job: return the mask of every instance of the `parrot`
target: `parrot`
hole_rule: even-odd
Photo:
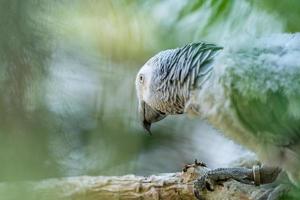
[[[273,182],[281,171],[286,173],[292,185],[299,187],[300,183],[300,33],[279,33],[260,37],[251,37],[233,42],[225,47],[205,42],[194,42],[178,48],[161,51],[148,60],[138,71],[135,82],[138,101],[138,110],[142,126],[150,133],[151,124],[159,121],[170,115],[186,114],[193,116],[199,116],[200,120],[205,120],[228,138],[250,150],[256,154],[263,166],[253,166],[253,169],[235,168],[221,168],[210,171],[195,182],[196,191],[209,189],[211,182],[232,179],[245,183],[258,185]],[[195,193],[200,200],[199,193]]]

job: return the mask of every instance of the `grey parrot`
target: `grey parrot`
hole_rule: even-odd
[[[160,52],[148,60],[139,71],[136,78],[136,87],[139,105],[139,113],[143,127],[150,132],[151,124],[163,119],[168,115],[186,114],[199,116],[221,131],[226,136],[254,152],[262,163],[267,166],[275,166],[266,169],[260,167],[251,171],[243,169],[225,168],[213,170],[195,184],[198,189],[204,189],[207,179],[233,179],[246,183],[252,184],[268,183],[273,181],[281,169],[287,173],[291,182],[299,187],[300,182],[300,33],[295,34],[275,34],[267,37],[255,38],[237,42],[225,48],[212,44],[201,42],[189,44],[179,48],[167,50]]]

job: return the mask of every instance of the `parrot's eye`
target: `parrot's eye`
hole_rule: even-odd
[[[139,82],[142,83],[144,82],[144,76],[145,75],[141,74],[139,76]]]

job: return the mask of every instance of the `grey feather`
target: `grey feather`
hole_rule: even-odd
[[[195,43],[189,44],[181,48],[163,51],[159,53],[148,61],[148,63],[158,67],[154,72],[152,88],[153,92],[159,95],[160,99],[172,106],[163,107],[167,105],[157,105],[162,110],[175,114],[182,113],[184,108],[184,105],[189,97],[189,91],[198,88],[206,80],[212,70],[211,62],[217,53],[217,52],[223,48],[212,44],[200,42],[201,43]]]

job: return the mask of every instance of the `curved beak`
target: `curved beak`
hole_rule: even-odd
[[[140,119],[142,123],[143,128],[151,135],[151,124],[155,122],[159,121],[166,117],[166,115],[159,112],[154,109],[148,105],[145,101],[141,100],[139,102],[139,111]]]

